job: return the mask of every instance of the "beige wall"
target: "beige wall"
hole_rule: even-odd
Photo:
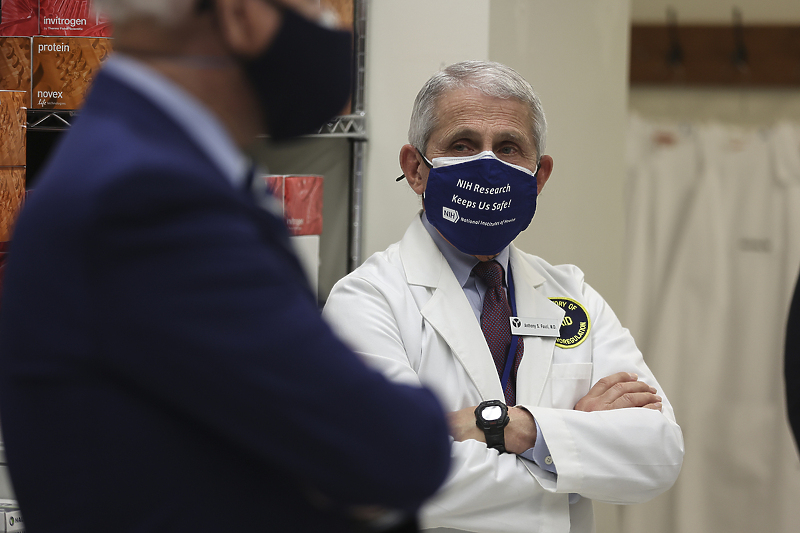
[[[515,241],[518,246],[553,263],[574,263],[584,270],[588,282],[602,293],[613,307],[621,301],[621,276],[624,223],[623,210],[624,161],[627,94],[627,61],[629,0],[597,0],[577,2],[554,2],[546,0],[493,0],[491,5],[490,58],[510,65],[528,79],[540,95],[548,121],[548,138],[546,152],[554,157],[554,171],[541,197],[533,224]]]

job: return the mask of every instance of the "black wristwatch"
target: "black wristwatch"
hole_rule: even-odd
[[[475,409],[476,423],[477,427],[483,430],[485,435],[487,446],[497,450],[501,453],[505,453],[505,448],[504,429],[510,420],[508,413],[507,407],[501,400],[488,400],[480,403]]]

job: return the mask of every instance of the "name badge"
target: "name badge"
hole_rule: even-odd
[[[513,335],[537,336],[544,337],[558,337],[561,326],[561,319],[534,318],[516,317],[510,317],[511,331]]]

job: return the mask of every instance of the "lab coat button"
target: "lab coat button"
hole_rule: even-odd
[[[551,456],[547,456],[545,459],[545,463],[548,465],[550,465],[554,462],[553,461]]]

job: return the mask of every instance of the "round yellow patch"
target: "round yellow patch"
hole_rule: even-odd
[[[591,322],[587,311],[584,306],[575,300],[568,298],[550,298],[550,300],[563,309],[565,313],[556,343],[556,346],[562,348],[573,348],[583,343],[588,336],[591,328]]]

